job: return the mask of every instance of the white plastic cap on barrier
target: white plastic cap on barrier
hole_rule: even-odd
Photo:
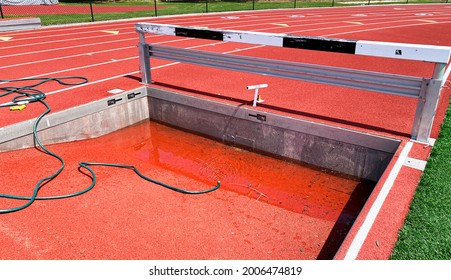
[[[260,85],[255,85],[247,86],[246,88],[249,90],[260,88],[265,88],[269,86],[266,84],[258,84]]]

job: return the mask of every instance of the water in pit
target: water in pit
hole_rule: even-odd
[[[188,177],[211,186],[220,181],[222,191],[234,192],[257,202],[271,205],[288,211],[298,213],[316,219],[329,222],[330,227],[328,236],[321,244],[316,259],[331,259],[343,240],[374,187],[374,182],[368,182],[305,164],[301,164],[278,159],[239,148],[223,144],[216,141],[151,121],[146,121],[105,137],[106,141],[117,147],[122,147],[123,152],[132,154],[138,160],[151,166],[157,166],[174,172],[181,176]],[[315,234],[313,225],[311,234]]]
[[[99,138],[46,146],[66,159],[66,169],[58,178],[42,188],[40,195],[52,195],[77,190],[90,183],[88,178],[79,174],[76,167],[79,161],[94,161],[135,165],[144,174],[154,179],[174,186],[192,190],[207,189],[221,181],[221,188],[209,194],[191,196],[173,192],[142,180],[130,171],[104,167],[94,167],[98,177],[96,187],[84,195],[69,199],[50,201],[38,201],[23,211],[2,217],[9,227],[29,237],[34,249],[9,248],[22,259],[40,258],[85,259],[332,259],[373,188],[374,184],[309,166],[281,160],[224,144],[151,121],[145,121]],[[31,148],[17,152],[2,153],[19,170],[34,170],[21,178],[20,185],[11,185],[11,192],[27,194],[38,179],[54,171],[57,162]],[[9,182],[17,182],[18,172],[4,172],[3,178]],[[30,215],[40,219],[30,219]]]

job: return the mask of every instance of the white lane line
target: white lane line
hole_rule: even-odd
[[[76,69],[88,68],[90,67],[103,65],[106,63],[101,63],[97,64],[94,64],[89,66],[73,68]],[[68,48],[85,46],[87,45],[80,45],[78,46],[74,46],[62,48],[58,48],[50,50],[44,50],[47,51],[54,51]],[[346,32],[347,33],[353,33],[369,31],[373,30],[375,29],[368,29],[364,30],[358,30]],[[170,41],[161,42],[161,43],[188,40],[192,40],[192,38],[183,38],[185,39],[181,39]],[[70,56],[66,56],[68,57],[63,57],[51,59],[47,60],[48,61],[72,57]],[[397,26],[388,26],[390,27],[385,27],[379,28],[377,29],[394,28],[399,27]],[[11,67],[19,65],[17,64],[15,65],[11,65],[0,67],[0,69],[2,68],[6,68]],[[58,73],[63,71],[58,71],[50,73],[45,74],[45,75]],[[135,40],[135,38],[131,39],[118,40],[116,41]],[[85,54],[79,54],[72,56],[73,57],[84,55],[87,55]],[[40,61],[36,61],[27,63],[25,64],[30,64],[39,62]],[[263,47],[265,46],[255,46],[254,49]],[[414,24],[416,25],[420,25],[429,24],[427,23],[423,23],[419,24]],[[105,51],[100,51],[97,53],[101,53]],[[325,36],[331,36],[330,34],[328,35],[322,35]],[[127,47],[123,49],[129,48],[133,48],[131,47]],[[256,31],[259,30],[263,30],[261,29],[256,29]],[[107,62],[111,64],[112,61]],[[69,69],[66,71],[72,70],[74,69]],[[122,61],[124,59],[122,59],[118,61]],[[92,44],[86,44],[89,45],[94,45]],[[130,58],[124,58],[127,59],[132,59]],[[402,25],[402,26],[406,26],[407,25]],[[99,43],[95,43],[93,44],[97,44]],[[18,54],[16,55],[20,55],[22,54]],[[158,44],[160,43],[155,43]],[[135,58],[137,57],[132,57]]]
[[[89,84],[96,83],[109,80],[114,79],[118,77],[122,77],[124,75],[128,75],[131,73],[127,73],[127,74],[120,75],[92,82],[87,84],[85,84],[80,86],[85,86]],[[257,46],[251,47],[250,48],[240,49],[228,52],[224,53],[229,53],[238,52],[251,49],[255,49],[265,47],[261,45]],[[175,65],[180,63],[178,62],[168,64],[164,65],[153,68],[151,69],[156,69],[164,67]],[[88,44],[82,46],[88,46],[100,44],[103,44],[104,42],[100,43]],[[75,48],[80,46],[69,46],[71,47],[59,48],[62,49]],[[74,70],[72,69],[61,70],[63,71],[52,72],[54,73],[67,71]],[[120,41],[124,41],[131,40],[133,39],[124,39],[122,40],[115,40],[115,42]],[[357,31],[348,32],[348,33],[361,32],[365,32],[361,30]],[[127,58],[121,59],[121,61],[123,60],[137,58],[135,57],[130,57],[132,58]],[[51,94],[56,93],[62,91],[62,90],[58,91],[55,91],[48,94]],[[196,46],[192,47],[188,47],[191,48],[195,48],[200,47],[202,46]],[[138,71],[134,72],[130,72],[134,74],[139,73],[139,71]],[[114,63],[111,61],[107,62],[110,63]],[[88,67],[92,67],[92,65],[90,66],[85,66]],[[48,75],[49,73],[45,74],[42,75]],[[83,67],[79,67],[80,70]],[[421,24],[415,24],[418,25],[423,25]],[[329,36],[327,35],[322,35],[325,36]],[[212,43],[215,44],[219,44],[217,43]],[[211,44],[206,44],[209,45],[213,45]],[[106,63],[102,63],[100,64],[104,64]],[[370,31],[372,30],[367,30]],[[73,88],[75,87],[70,87]]]
[[[305,32],[323,30],[333,29],[340,28],[350,28],[349,24],[345,25],[341,25],[337,26],[337,24],[341,24],[345,22],[348,18],[346,19],[344,18],[340,20],[332,19],[335,21],[331,22],[329,19],[326,21],[322,20],[321,22],[313,22],[296,24],[292,24],[292,21],[284,21],[290,24],[290,29],[298,27],[317,26],[326,25],[326,27],[321,27],[309,29],[303,29],[299,30],[289,31],[290,33],[297,32]],[[411,19],[405,17],[401,20],[390,20],[390,16],[387,21],[378,21],[376,22],[362,21],[363,25],[366,26],[385,24],[392,24],[396,23],[405,22],[416,21],[417,17],[413,15]],[[249,25],[243,25],[231,26],[224,28],[221,27],[221,29],[232,28],[247,27],[251,26],[262,25],[263,24],[251,24]],[[261,31],[277,29],[282,29],[282,27],[274,27],[260,28],[252,31]],[[444,17],[435,19],[440,19],[447,20],[450,18],[448,17]],[[382,18],[372,19],[371,21],[381,20]]]
[[[70,58],[83,57],[89,55],[99,54],[108,52],[119,51],[134,48],[136,48],[136,46],[128,46],[130,47],[125,47],[113,49],[104,50],[95,52],[90,52],[89,54],[85,53],[78,54],[74,55],[57,57],[48,59],[31,61],[23,63],[19,63],[2,66],[0,66],[0,69],[2,69],[14,67],[21,67],[27,65],[35,64],[40,63],[44,63],[53,61],[66,59]]]
[[[31,40],[38,39],[69,36],[85,34],[92,33],[102,34],[102,30],[96,30],[77,32],[73,32],[72,28],[68,29],[71,33],[67,32],[63,33],[58,33],[63,31],[59,30],[54,30],[51,35],[29,36],[28,36],[24,38],[15,38],[14,42],[25,41],[30,42]],[[116,28],[112,26],[110,29],[119,30],[117,31],[133,29],[133,26],[131,26]],[[121,31],[121,34],[127,34],[132,33],[134,32],[130,32],[122,33]],[[23,36],[23,34],[18,34],[14,37],[20,36]],[[35,35],[34,32],[33,35]],[[26,45],[29,46],[29,44]]]
[[[42,38],[64,36],[75,34],[82,34],[100,32],[100,28],[110,28],[123,30],[126,29],[130,29],[130,24],[148,20],[146,17],[141,19],[135,19],[124,21],[117,23],[100,23],[88,25],[72,25],[57,27],[50,27],[43,29],[35,30],[30,34],[34,35],[26,38],[15,39],[16,41],[23,40],[29,41],[35,38]],[[202,22],[212,25],[219,24],[223,26],[224,21],[216,17],[212,18],[208,18],[205,20],[198,20],[206,17],[205,16],[185,19],[185,21],[178,22],[178,25],[193,24],[198,24]],[[280,21],[286,17],[286,12],[282,13],[271,13],[267,15],[259,15],[259,18],[255,20],[247,20],[246,23],[263,21],[262,23],[241,25],[235,27],[240,27],[251,26],[265,24],[268,18],[279,20],[273,16],[276,15],[281,16]],[[327,13],[323,15],[340,16],[335,18],[328,18],[329,25],[331,20],[343,21],[349,18],[349,12],[338,13]],[[152,21],[157,21],[162,23],[169,22],[174,23],[175,18],[165,19],[154,19],[152,17]],[[383,17],[390,17],[402,15],[407,13],[401,14],[395,11],[391,14],[386,12]],[[41,35],[43,33],[55,33],[62,32],[61,28],[66,28],[69,29],[62,34]],[[11,35],[17,36],[25,34],[23,32],[21,33],[11,33]],[[317,17],[319,15],[314,15],[308,14],[310,19]],[[431,12],[430,9],[425,9],[424,12]],[[84,32],[75,32],[80,29]],[[377,18],[372,17],[371,20],[376,20]],[[407,14],[411,16],[411,11]],[[229,29],[234,27],[225,27]],[[417,16],[412,16],[413,17],[417,18]],[[372,16],[375,13],[371,13]],[[403,16],[404,19],[407,16]]]
[[[122,78],[125,76],[137,74],[140,72],[138,71],[133,71],[135,72],[131,72],[110,77],[90,82],[76,86],[68,87],[50,92],[46,93],[46,95],[50,95],[62,92],[73,89],[103,82],[111,80],[118,78]],[[225,52],[222,53],[225,54],[237,52],[254,49],[262,46],[252,46],[254,47],[243,48]],[[154,70],[166,67],[176,65],[181,63],[179,62],[172,62],[174,63],[170,63],[150,68],[152,69],[150,70]],[[216,42],[216,43],[202,45],[190,47],[187,48],[196,48],[220,44],[224,42]],[[138,57],[134,57],[132,58],[136,58]]]
[[[137,59],[139,57],[137,56],[133,56],[135,57],[130,57],[119,59],[111,60],[104,62],[77,67],[60,70],[52,72],[44,73],[32,76],[26,77],[24,78],[29,78],[47,76],[62,73],[70,71],[72,71],[90,68],[114,63],[119,62],[121,62],[133,59]]]
[[[123,47],[119,48],[103,50],[94,52],[84,53],[75,54],[75,55],[64,56],[52,58],[42,60],[28,61],[30,62],[12,64],[3,66],[0,66],[0,69],[15,67],[33,64],[38,63],[47,62],[65,59],[70,58],[80,57],[88,55],[101,54],[101,53],[117,51],[134,48],[136,48],[136,46],[126,46],[128,47]],[[193,39],[191,38],[183,38],[181,39],[177,39],[154,43],[155,44],[169,43],[182,41],[191,40]],[[53,49],[50,51],[57,51],[62,49],[58,48],[57,49]]]
[[[135,38],[130,38],[128,39],[123,39],[105,42],[102,42],[87,44],[72,46],[65,47],[52,49],[42,50],[31,52],[26,52],[25,54],[34,54],[53,51],[57,51],[75,48],[79,47],[83,47],[103,44],[120,42],[132,40],[138,40]],[[368,29],[350,31],[324,35],[320,36],[333,36],[341,34],[346,34],[378,30],[391,28],[404,27],[422,25],[431,24],[433,23],[428,23],[423,23],[414,24],[406,25],[401,25],[384,27]],[[292,32],[306,32],[322,30],[328,30],[334,28],[342,28],[349,27],[349,24],[344,26],[340,26],[319,28],[312,29],[298,30]],[[16,53],[14,54],[7,55],[0,57],[5,58],[23,55],[24,53]],[[272,28],[267,28],[255,29],[252,31],[262,31],[266,30],[275,29],[271,27]],[[401,21],[394,21],[392,22],[386,22],[384,23],[403,22]],[[372,23],[367,25],[374,25],[382,23]],[[157,35],[150,38],[154,38],[158,36],[163,36],[161,35]],[[239,27],[238,25],[233,28]],[[297,26],[292,26],[295,27]],[[57,41],[52,41],[55,42]]]
[[[334,36],[338,35],[354,33],[388,29],[404,27],[417,26],[423,25],[434,24],[436,23],[431,23],[425,22],[422,23],[403,25],[390,26],[351,31],[335,33],[320,36]],[[98,42],[100,43],[95,43],[73,46],[59,48],[53,49],[43,50],[31,52],[27,52],[26,54],[32,54],[45,52],[57,50],[61,50],[74,48],[79,47],[89,46],[107,43],[107,42]],[[296,33],[316,31],[323,30],[328,30],[338,28],[349,28],[349,25],[344,25],[340,26],[306,29],[293,31],[290,32]],[[399,20],[397,21],[392,21],[373,23],[369,23],[364,26],[375,25],[388,23],[403,22],[410,20]],[[131,38],[127,39],[123,39],[110,41],[108,43],[120,42],[130,40],[138,40],[135,38]],[[272,27],[268,28],[255,29],[252,31],[263,31],[280,28],[278,27]],[[17,53],[0,57],[3,58],[12,57],[16,56],[23,55],[23,53]],[[56,41],[46,42],[48,43],[63,42],[68,40],[58,40]],[[104,37],[102,36],[96,36],[92,37],[83,37],[83,39],[90,38]],[[240,25],[238,26],[227,27],[229,28],[236,28],[242,26]],[[450,21],[446,21],[441,23],[450,23]],[[42,42],[36,44],[47,44]],[[75,38],[70,40],[79,40]],[[322,23],[325,24],[331,24],[329,23]],[[296,25],[291,27],[297,27]],[[305,26],[304,24],[300,26]]]
[[[392,24],[404,22],[410,22],[415,20],[413,19],[409,19],[407,20],[394,20],[382,22],[366,23],[363,25],[350,25],[349,23],[343,26],[344,21],[335,22],[335,25],[330,26],[313,28],[307,29],[303,29],[293,30],[289,31],[290,34],[297,33],[309,32],[314,31],[325,31],[333,29],[348,29],[351,27],[355,27],[357,28],[361,26],[365,27],[384,24]],[[265,31],[275,29],[279,29],[282,27],[271,27],[267,28],[263,28],[252,30],[255,31]],[[349,31],[347,32],[339,33],[324,35],[317,35],[320,36],[333,36],[335,35],[352,33],[355,31]],[[400,25],[390,26],[390,28],[403,27],[408,26],[412,26],[409,24],[410,25]],[[433,23],[429,22],[423,22],[425,23],[413,24],[411,25],[413,26],[416,25],[433,24]],[[292,25],[289,27],[304,27],[310,24],[306,24],[304,25]],[[314,25],[332,25],[328,22],[324,22],[319,24],[311,24]],[[376,30],[383,29],[386,27],[373,28]],[[435,24],[446,23],[450,21],[445,21],[443,22],[439,22]],[[364,29],[367,30],[372,30],[374,29]],[[444,18],[447,20],[450,18]],[[336,25],[340,23],[342,25]]]
[[[28,54],[37,54],[47,52],[51,52],[55,51],[73,49],[81,47],[86,47],[99,45],[108,44],[119,42],[130,41],[137,41],[138,38],[129,38],[127,39],[123,39],[111,41],[105,41],[101,42],[93,43],[78,45],[73,45],[65,47],[50,49],[35,51],[17,53],[1,56],[0,59],[3,58],[11,57],[20,56]]]
[[[344,258],[346,260],[354,260],[356,259],[361,248],[380,210],[386,199],[386,198],[394,184],[395,181],[414,143],[410,141],[406,143],[406,144],[402,150],[396,162],[383,185],[381,190],[373,204],[370,209],[362,225],[359,229],[350,246]]]
[[[168,18],[164,19],[160,18],[157,23],[168,23],[176,25],[197,24],[195,25],[201,24],[205,25],[220,24],[225,22],[219,15],[215,17],[207,17],[203,16],[192,18],[180,18],[181,20],[177,22],[177,18]],[[308,8],[303,10],[302,15],[307,15],[309,19],[321,17],[330,21],[329,16],[336,17],[344,17],[348,18],[356,11],[350,11],[350,7],[346,7],[346,9],[316,9],[316,14],[313,14]],[[276,12],[259,10],[260,11],[249,11],[242,13],[236,13],[240,15],[244,15],[247,13],[254,15],[258,15],[258,19],[250,20],[250,22],[255,22],[262,21],[267,22],[267,18],[278,20],[286,19],[287,11]],[[371,16],[376,15],[382,12],[387,16],[398,17],[409,15],[409,16],[414,12],[422,11],[427,12],[433,12],[430,7],[425,7],[414,11],[410,10],[406,11],[388,11],[384,10],[378,11],[371,10]],[[295,15],[299,13],[298,11],[294,11]],[[244,21],[249,23],[249,20]]]
[[[95,39],[107,37],[110,38],[114,38],[114,35],[110,34],[105,34],[107,35],[90,36],[86,37],[79,37],[68,39],[64,39],[51,41],[47,41],[34,43],[17,45],[2,47],[0,50],[10,49],[19,48],[25,48],[30,49],[28,48],[32,47],[40,45],[45,45],[57,43],[63,43],[71,41],[77,41],[91,39]],[[125,32],[127,33],[122,33],[123,35],[136,34],[136,32]],[[99,32],[99,34],[103,34],[101,33]]]
[[[71,71],[85,69],[93,67],[100,66],[117,62],[120,62],[133,59],[137,59],[139,57],[137,56],[131,56],[133,57],[128,57],[120,59],[111,60],[104,62],[93,64],[86,65],[77,67],[50,72],[40,74],[26,77],[22,77],[23,79],[37,77],[47,76],[62,73],[69,71]],[[226,43],[224,42],[217,42],[213,43],[202,45],[191,47],[188,48],[195,48],[209,46],[216,45],[222,43]],[[159,44],[183,41],[192,38],[185,38],[183,39],[173,40],[156,43],[154,44]],[[103,51],[101,52],[112,51],[110,50],[105,50],[107,51]],[[131,47],[135,49],[135,46]],[[87,54],[82,54],[83,56]],[[13,66],[17,66],[15,65],[10,65]],[[4,84],[5,83],[0,83],[0,84]]]
[[[135,72],[131,72],[114,76],[98,80],[90,82],[80,85],[68,87],[58,90],[53,91],[45,94],[48,95],[46,96],[62,92],[69,90],[91,85],[107,81],[119,78],[123,78],[124,76],[133,75],[139,73],[139,71],[133,71]],[[170,64],[166,65],[164,66],[170,66],[168,65]]]
[[[292,31],[293,32],[306,32],[322,30],[327,30],[335,28],[346,28],[350,26],[344,25],[342,26],[337,26],[320,28],[308,29]],[[35,43],[36,45],[43,44],[62,42],[73,40],[88,39],[93,38],[104,37],[102,36],[92,36],[90,37],[76,38],[65,40],[59,40],[47,42],[43,42]],[[375,25],[389,23],[401,22],[410,21],[404,19],[403,20],[391,21],[372,23],[368,23],[365,25]],[[330,25],[330,21],[326,22],[309,24],[297,25],[292,25],[291,27],[305,26],[310,25],[326,24]],[[262,31],[275,29],[279,29],[281,27],[271,27],[267,28],[254,29],[253,31]],[[331,36],[335,35],[344,34],[354,33],[357,31],[349,31],[347,32],[337,33],[326,35],[322,36]],[[230,26],[224,28],[237,28],[247,26],[251,26],[253,25],[248,25],[239,24],[241,25]],[[403,25],[401,26],[391,26],[390,28],[402,27],[409,26],[415,26],[413,25]],[[20,55],[22,54],[20,52],[19,54],[15,54],[4,56],[2,57],[10,57]],[[365,30],[378,30],[387,28],[385,27],[380,27],[382,28],[368,29]],[[123,39],[119,40],[115,40],[111,42],[123,41],[128,39]],[[8,47],[0,48],[1,49],[12,48],[16,46],[10,46]],[[31,53],[46,52],[44,51],[36,51]],[[135,32],[121,33],[124,34],[130,34]],[[89,31],[92,32],[99,32],[99,30]],[[73,48],[71,47],[65,47],[60,49]],[[35,44],[30,44],[26,46],[31,46]],[[130,40],[135,40],[135,38],[131,38]],[[418,25],[423,25],[421,24],[415,24]],[[86,46],[84,45],[78,45],[81,46]],[[89,43],[85,45],[90,45]]]
[[[100,66],[117,62],[120,62],[133,59],[137,59],[139,57],[137,56],[132,56],[134,57],[129,57],[120,59],[112,60],[100,63],[87,65],[68,69],[58,70],[60,71],[49,72],[31,76],[25,77],[21,77],[24,78],[29,78],[46,76],[50,75],[57,74],[69,71],[79,70],[97,66]],[[215,43],[211,43],[187,47],[187,49],[199,48],[208,46],[212,46],[221,44],[225,44],[227,42],[213,42]],[[160,42],[154,43],[155,44],[160,44],[169,43],[188,40],[192,40],[192,38],[182,38],[184,39],[179,39]],[[166,66],[169,66],[179,64],[178,62],[176,63],[171,63]],[[162,67],[160,66],[156,67],[151,69],[157,69]],[[230,51],[233,52],[239,51],[242,49],[237,49],[239,50]],[[4,83],[0,83],[1,84],[7,83],[5,81]],[[53,94],[51,93],[53,92],[49,93],[47,94]],[[253,49],[251,48],[246,48],[249,49]],[[224,53],[228,53],[230,52],[226,52]],[[82,54],[85,55],[87,54]],[[123,74],[126,75],[128,74]]]
[[[437,24],[444,24],[451,23],[451,21],[442,21],[444,22],[434,23],[430,23],[426,22],[415,24],[401,25],[391,26],[387,26],[383,27],[366,29],[360,30],[351,31],[335,33],[331,34],[323,35],[324,36],[335,36],[339,35],[355,33],[364,32],[374,31],[388,29],[398,28],[409,27],[426,25]]]

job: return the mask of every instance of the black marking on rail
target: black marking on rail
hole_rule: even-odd
[[[193,29],[177,27],[175,29],[175,36],[190,37],[204,39],[216,40],[223,41],[223,33],[219,31]]]
[[[129,100],[134,98],[138,95],[142,93],[138,92],[136,93],[134,92],[130,93],[128,93],[127,96],[128,101]]]
[[[353,40],[349,40],[335,39],[320,37],[308,37],[288,36],[283,37],[283,47],[313,50],[320,51],[334,52],[351,54],[355,54],[355,52],[357,41]]]
[[[107,101],[107,105],[110,106],[114,105],[115,104],[120,101],[122,101],[122,98],[117,98],[119,99],[111,99]]]
[[[266,122],[266,115],[259,114],[253,115],[255,114],[247,114],[251,117],[254,117],[258,120],[265,122]]]

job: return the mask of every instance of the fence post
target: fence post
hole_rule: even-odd
[[[154,14],[156,18],[157,16],[157,5],[156,0],[154,0]]]
[[[93,23],[94,21],[94,16],[92,4],[92,0],[89,1],[90,3],[91,19]]]
[[[1,17],[3,20],[4,16],[2,8],[2,4],[0,2],[0,9]]]
[[[295,0],[294,1],[294,8],[296,8],[296,5],[297,1]]]
[[[330,6],[334,7],[335,1],[336,0],[332,0],[332,5]]]
[[[205,0],[206,6],[206,13],[208,13],[208,0]]]
[[[255,10],[255,0],[252,0],[252,10]]]

